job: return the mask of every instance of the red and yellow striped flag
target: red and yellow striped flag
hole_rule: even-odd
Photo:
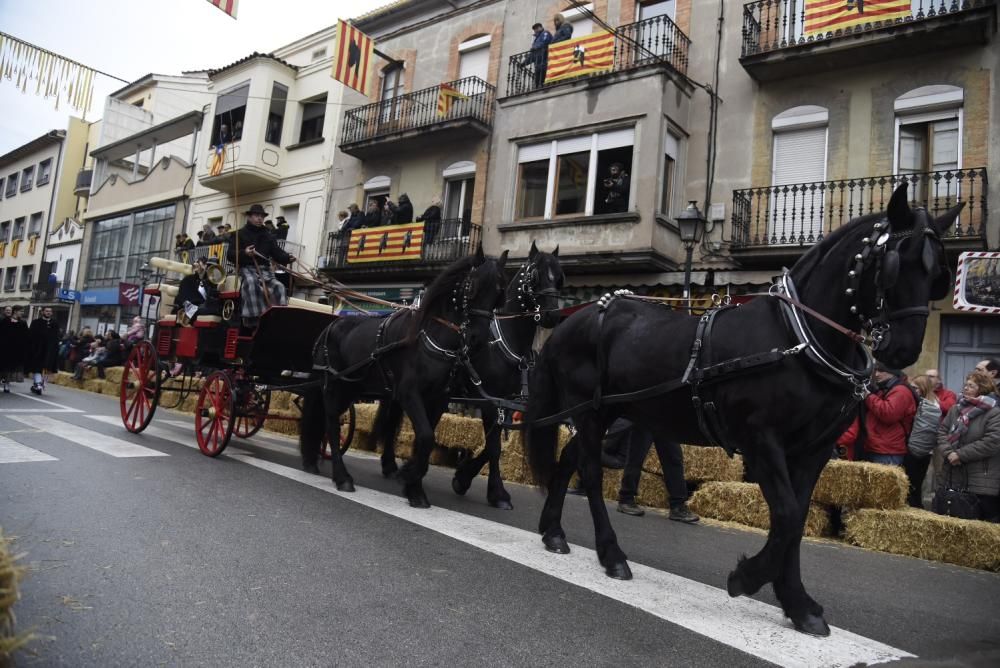
[[[885,22],[903,18],[911,14],[911,0],[805,0],[805,21],[804,32],[807,36],[831,32],[878,21]]]
[[[589,35],[553,44],[548,47],[548,62],[545,79],[545,84],[579,76],[609,71],[613,68],[614,60],[615,34],[607,31],[598,31]]]
[[[446,117],[450,111],[454,100],[466,100],[470,98],[449,84],[443,83],[439,85],[439,90],[437,106],[437,112],[439,116]]]
[[[236,13],[237,15],[238,4],[239,0],[207,0],[219,9],[223,11],[234,19],[237,19]]]
[[[340,19],[338,23],[332,77],[363,94],[367,94],[369,70],[373,59],[374,43],[372,39],[364,33]]]
[[[360,263],[408,260],[419,260],[422,255],[422,246],[424,231],[424,222],[357,229],[351,232],[347,257],[347,263]]]

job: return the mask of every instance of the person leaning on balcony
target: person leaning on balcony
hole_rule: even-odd
[[[382,208],[380,219],[378,225],[385,226],[395,224],[396,220],[397,205],[394,203],[387,197]]]
[[[424,243],[429,244],[433,243],[440,229],[442,212],[441,213],[442,201],[437,195],[431,199],[430,205],[423,213],[422,215],[417,217],[415,221],[424,223]]]
[[[382,217],[382,213],[380,205],[378,201],[373,199],[368,202],[367,210],[364,216],[362,227],[368,228],[371,227],[377,227],[381,225]]]
[[[547,66],[547,49],[553,38],[552,34],[540,23],[536,23],[532,26],[533,36],[529,61],[533,68],[535,85],[539,86],[544,83],[545,73]]]
[[[571,39],[573,34],[573,25],[567,21],[561,13],[556,13],[553,17],[555,31],[552,38],[551,43],[556,43]]]
[[[413,206],[407,194],[404,193],[400,195],[399,200],[394,218],[394,224],[404,224],[413,222]]]
[[[361,228],[364,223],[364,216],[361,212],[357,204],[352,203],[348,206],[347,211],[349,215],[346,221],[341,226],[339,230],[342,236],[349,236],[351,231]]]

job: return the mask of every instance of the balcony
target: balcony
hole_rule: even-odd
[[[418,150],[427,146],[440,145],[444,131],[449,143],[489,135],[492,130],[496,92],[495,88],[478,77],[469,77],[444,84],[457,92],[457,96],[449,98],[450,104],[446,106],[440,104],[442,87],[436,86],[349,110],[345,113],[339,148],[344,152],[361,160],[390,152]]]
[[[952,251],[985,250],[988,203],[988,181],[985,167],[950,171],[928,172],[734,190],[732,223],[733,227],[732,256],[746,265],[763,264],[774,266],[782,262],[791,262],[826,235],[858,216],[884,211],[895,188],[902,182],[907,182],[912,206],[923,206],[934,216],[940,215],[959,202],[967,203],[953,226],[948,229],[943,239],[947,248]]]
[[[31,300],[34,302],[45,302],[54,301],[57,295],[59,283],[43,283],[39,282],[31,286]],[[27,291],[27,289],[22,284],[22,291]]]
[[[93,169],[81,169],[77,175],[74,190],[74,195],[78,197],[84,197],[89,195],[93,176]]]
[[[334,232],[329,234],[325,256],[320,259],[320,268],[337,276],[348,275],[353,279],[383,279],[390,275],[405,276],[409,278],[430,278],[436,276],[442,268],[454,261],[474,253],[482,238],[480,226],[458,219],[448,219],[441,222],[438,230],[432,241],[424,241],[420,250],[420,255],[411,259],[398,259],[355,261],[349,256],[350,236]]]
[[[226,145],[220,155],[214,148],[210,150],[199,167],[199,182],[204,186],[234,196],[240,194],[275,187],[280,183],[281,175],[276,169],[279,157],[277,152],[269,148],[262,148],[260,156],[255,155],[251,140],[244,139]]]
[[[591,78],[644,67],[666,66],[681,74],[686,74],[689,58],[690,40],[668,16],[657,16],[637,22],[620,26],[615,31],[614,61],[611,71],[568,80],[577,81],[581,78]],[[510,56],[508,67],[506,96],[514,96],[566,83],[565,80],[544,84],[544,73],[541,69],[542,63],[531,50]]]
[[[885,20],[872,20],[842,28],[810,30],[806,14],[806,0],[755,0],[744,5],[743,15],[741,64],[753,78],[759,81],[771,81],[791,76],[838,70],[858,65],[868,65],[896,58],[926,57],[930,54],[959,45],[986,44],[995,30],[997,0],[912,0],[909,15]],[[857,1],[854,6],[863,8],[863,3]]]

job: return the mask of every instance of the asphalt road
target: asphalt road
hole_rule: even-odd
[[[851,665],[872,655],[824,654],[856,634],[895,655],[916,654],[899,665],[1000,665],[1000,575],[865,551],[828,542],[807,542],[803,548],[803,580],[837,630],[831,640],[814,640],[788,630],[768,589],[751,601],[724,597],[725,578],[740,554],[757,552],[764,534],[706,525],[684,526],[655,513],[636,519],[612,512],[612,522],[637,574],[631,584],[608,580],[588,550],[594,548],[592,527],[584,499],[568,498],[565,523],[575,554],[564,557],[547,554],[533,533],[543,498],[532,488],[510,485],[515,511],[498,511],[486,506],[484,480],[476,481],[465,498],[452,493],[449,470],[432,469],[427,485],[432,511],[409,510],[394,481],[382,479],[377,459],[361,454],[347,460],[360,492],[352,497],[334,493],[328,480],[299,472],[295,441],[265,434],[235,444],[220,459],[205,458],[195,447],[191,416],[160,410],[147,434],[130,435],[119,425],[117,399],[54,387],[38,402],[23,385],[10,395],[0,395],[0,526],[31,569],[16,610],[19,630],[32,630],[38,637],[17,660],[23,666],[151,666],[506,665],[655,666]]]

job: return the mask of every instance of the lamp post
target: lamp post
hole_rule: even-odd
[[[689,313],[691,309],[691,274],[694,246],[699,242],[707,222],[699,210],[696,201],[689,201],[688,207],[676,217],[680,237],[686,251],[684,286],[684,297],[687,301]]]
[[[141,282],[141,289],[139,297],[141,306],[140,309],[141,316],[145,321],[147,318],[148,304],[146,299],[145,290],[153,272],[147,260],[139,269],[139,274]]]

